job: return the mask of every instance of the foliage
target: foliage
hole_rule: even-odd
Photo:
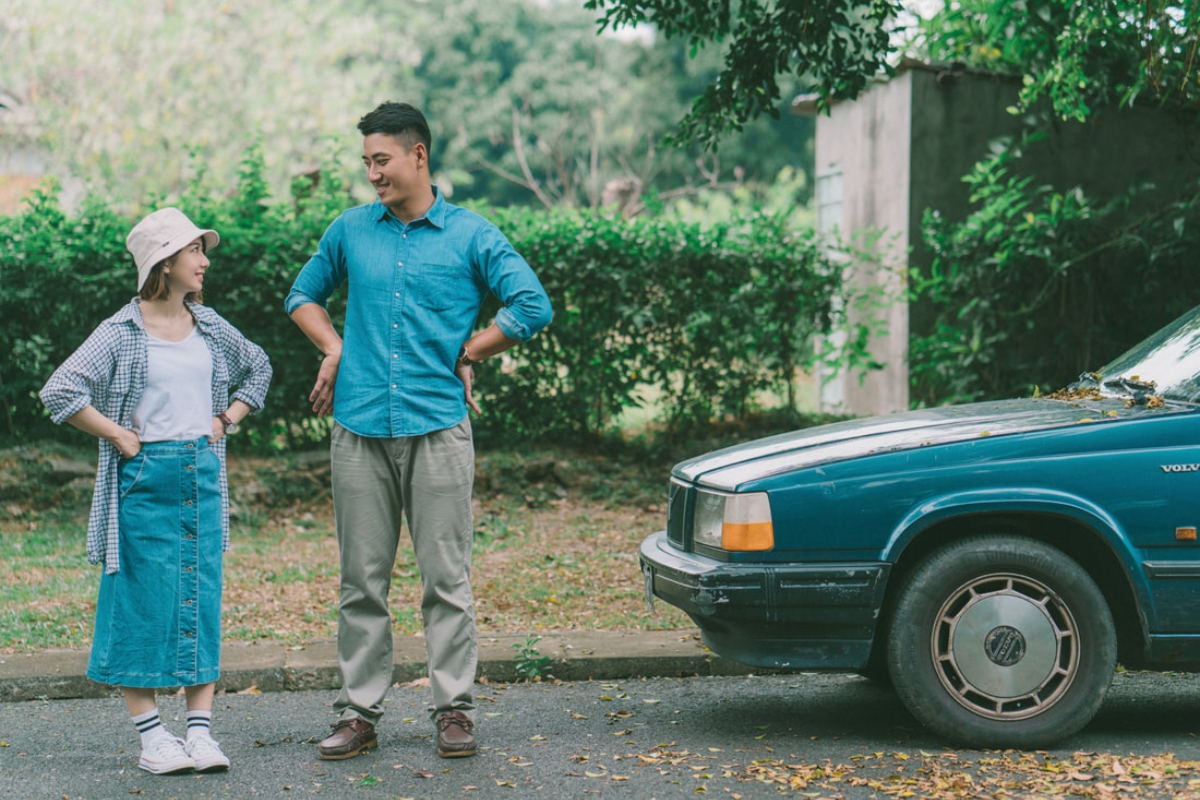
[[[542,656],[536,645],[544,637],[532,634],[528,634],[523,642],[517,642],[512,645],[517,652],[513,659],[515,672],[519,680],[530,682],[538,682],[548,674],[549,668],[550,657]]]
[[[202,168],[225,190],[233,186],[242,150],[256,132],[270,142],[267,158],[273,185],[281,189],[294,171],[325,159],[330,136],[355,141],[354,121],[377,102],[379,89],[401,79],[415,47],[408,32],[377,27],[356,0],[334,4],[312,0],[283,3],[263,0],[225,4],[177,0],[149,4],[135,0],[93,2],[0,0],[0,97],[17,124],[6,131],[42,145],[69,174],[128,204],[144,202],[146,196],[181,193]]]
[[[796,369],[814,363],[817,342],[843,321],[841,271],[812,230],[789,230],[782,216],[756,215],[708,227],[645,217],[624,222],[608,216],[570,213],[535,214],[511,208],[490,213],[546,285],[556,312],[555,322],[539,336],[518,349],[511,370],[484,364],[478,382],[494,425],[510,434],[549,432],[573,435],[603,433],[622,409],[641,404],[641,386],[658,387],[667,405],[664,421],[669,429],[724,417],[742,418],[755,410],[754,397],[772,387],[788,394]],[[864,355],[859,341],[834,356],[844,365]]]
[[[1200,99],[1200,62],[1197,49],[1200,41],[1200,0],[1102,0],[963,0],[949,3],[921,23],[917,47],[930,59],[1027,75],[1020,99],[1020,111],[1033,110],[1039,100],[1046,99],[1060,118],[1084,121],[1094,108],[1144,102],[1193,107]]]
[[[589,15],[577,6],[561,3],[532,5],[518,0],[461,0],[435,7],[424,41],[439,41],[416,68],[416,77],[424,82],[434,126],[446,142],[443,174],[461,197],[486,198],[494,205],[535,200],[545,207],[567,206],[596,208],[608,202],[606,191],[614,181],[639,189],[688,195],[706,188],[765,183],[795,157],[812,133],[799,118],[755,125],[736,141],[730,141],[723,158],[705,157],[699,152],[659,147],[659,141],[683,111],[692,92],[717,73],[716,58],[686,59],[678,42],[642,42],[595,35]]]
[[[639,387],[649,384],[662,389],[667,424],[673,427],[723,416],[743,417],[755,410],[754,395],[767,388],[787,394],[796,369],[812,362],[816,343],[840,317],[841,271],[811,231],[789,229],[783,215],[736,218],[710,228],[662,219],[623,221],[602,214],[509,210],[489,213],[530,262],[550,294],[557,318],[549,329],[502,360],[484,363],[478,370],[476,395],[486,411],[474,424],[480,437],[603,434],[620,411],[639,402]],[[296,186],[290,202],[271,201],[261,149],[252,148],[243,160],[238,190],[230,196],[207,194],[197,181],[178,205],[195,220],[222,233],[206,285],[209,303],[269,353],[276,371],[265,414],[249,418],[235,447],[284,448],[323,437],[328,422],[313,419],[307,398],[318,366],[317,353],[283,313],[283,298],[328,223],[349,203],[345,187],[331,174]],[[133,270],[122,244],[132,222],[94,198],[76,216],[64,212],[48,189],[36,195],[25,212],[0,219],[0,399],[4,412],[2,437],[20,442],[55,435],[36,394],[47,378],[101,320],[114,312],[133,295]],[[343,319],[344,301],[337,299],[329,307],[336,326]],[[489,323],[495,307],[488,307],[480,323]],[[860,354],[852,347],[843,350],[848,359]]]
[[[678,139],[685,143],[697,142],[715,149],[721,134],[736,130],[765,112],[778,119],[781,96],[780,75],[793,74],[818,91],[820,107],[827,108],[833,100],[857,97],[875,73],[889,68],[886,59],[891,50],[888,30],[901,7],[897,0],[838,0],[829,3],[812,0],[744,0],[734,5],[726,0],[586,0],[585,7],[600,12],[601,29],[651,24],[669,37],[685,37],[693,55],[708,44],[729,43],[724,52],[724,69],[705,88],[680,123]]]
[[[127,212],[150,196],[178,196],[200,172],[223,191],[232,191],[242,150],[256,135],[264,142],[265,176],[277,194],[294,178],[332,160],[344,174],[358,168],[356,120],[383,100],[406,100],[426,110],[433,128],[435,180],[458,200],[597,207],[609,181],[635,181],[648,191],[693,193],[715,186],[765,184],[811,144],[811,121],[793,117],[751,125],[743,137],[730,138],[720,159],[658,146],[695,91],[718,72],[718,56],[688,60],[679,43],[639,41],[595,35],[591,14],[577,4],[531,0],[452,0],[436,3],[381,4],[352,0],[330,2],[253,0],[216,7],[199,0],[172,0],[150,6],[134,0],[87,3],[0,1],[0,146],[37,144],[33,151],[61,177],[82,180]],[[362,201],[373,199],[365,182],[353,187]]]
[[[1130,218],[1129,206],[1140,194],[1139,187],[1103,203],[1086,196],[1078,188],[1061,192],[1011,172],[1011,155],[1006,150],[978,165],[968,179],[975,209],[958,225],[931,211],[925,216],[925,239],[935,255],[929,270],[912,269],[913,294],[934,303],[937,319],[929,331],[912,335],[910,357],[914,401],[928,404],[1021,395],[1058,388],[1113,357],[1200,301],[1200,292],[1193,290],[1195,254],[1200,247],[1200,181],[1177,200]]]

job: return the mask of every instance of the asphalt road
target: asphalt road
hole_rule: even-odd
[[[234,763],[229,773],[155,777],[137,769],[138,742],[119,698],[0,703],[0,798],[37,799],[176,798],[543,798],[812,797],[937,796],[935,787],[963,785],[986,797],[1008,769],[1013,775],[1007,797],[1031,796],[1032,779],[1093,790],[1093,796],[1200,796],[1200,675],[1134,673],[1118,675],[1100,715],[1080,734],[1045,753],[955,751],[917,726],[889,690],[852,675],[662,678],[546,684],[480,685],[478,723],[482,749],[476,758],[443,760],[433,753],[432,727],[425,714],[429,690],[412,686],[394,687],[380,732],[380,748],[366,756],[340,762],[318,761],[314,742],[327,732],[334,693],[327,690],[218,696],[213,731]],[[159,703],[169,727],[182,732],[183,698],[170,696]],[[1069,774],[1064,764],[1073,760],[1079,768]]]

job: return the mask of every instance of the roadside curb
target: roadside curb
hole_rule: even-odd
[[[544,633],[536,645],[540,655],[549,657],[547,673],[563,681],[609,680],[650,677],[766,674],[777,670],[757,670],[719,657],[704,646],[695,628],[666,631],[589,631]],[[222,646],[222,675],[217,688],[228,693],[340,689],[341,679],[337,664],[335,639],[324,639],[293,647],[275,643],[227,643]],[[0,655],[0,701],[109,697],[117,691],[114,687],[96,683],[86,677],[87,650],[59,650],[28,654]],[[479,681],[516,682],[516,648],[526,642],[525,634],[479,635]],[[428,675],[424,639],[418,635],[394,637],[393,682],[405,683]]]

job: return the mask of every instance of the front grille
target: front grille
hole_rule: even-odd
[[[669,485],[667,529],[668,541],[680,549],[684,549],[687,537],[689,500],[691,488],[687,485],[672,478]]]

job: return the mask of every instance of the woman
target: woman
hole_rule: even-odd
[[[198,229],[179,209],[165,208],[150,214],[132,229],[126,243],[138,270],[138,296],[107,320],[55,371],[40,394],[55,424],[64,421],[100,439],[98,471],[88,531],[88,560],[105,566],[98,598],[95,631],[87,675],[97,682],[119,685],[143,744],[138,766],[155,774],[228,769],[229,761],[210,734],[212,703],[219,670],[222,553],[229,548],[228,497],[224,439],[246,415],[262,409],[272,372],[267,355],[214,311],[200,304],[208,252],[220,242],[216,231]],[[158,715],[155,688],[185,686],[188,730],[186,743],[165,730]]]

